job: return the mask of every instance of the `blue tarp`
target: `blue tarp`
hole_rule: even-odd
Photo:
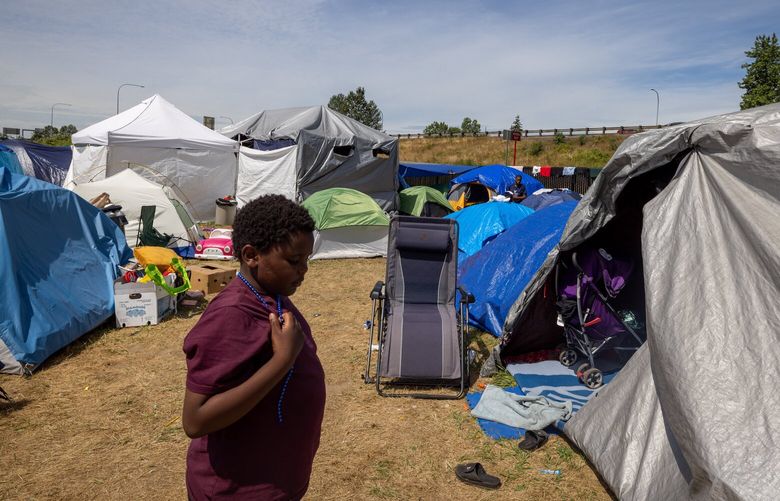
[[[4,167],[12,173],[17,174],[25,174],[14,151],[7,147],[0,144],[0,168]]]
[[[533,177],[524,173],[520,170],[498,164],[481,167],[471,170],[449,181],[452,187],[458,184],[478,182],[491,189],[498,194],[504,194],[515,182],[515,176],[522,176],[522,183],[525,187],[526,191],[529,195],[544,187],[542,183]]]
[[[32,164],[32,175],[36,178],[60,186],[62,186],[70,165],[72,157],[72,152],[71,148],[66,146],[60,147],[44,145],[27,141],[15,140],[7,140],[3,142],[5,146],[24,149]]]
[[[56,351],[102,323],[114,313],[113,281],[118,275],[117,265],[128,261],[132,254],[119,227],[99,210],[73,192],[27,176],[14,174],[0,167],[0,293],[0,339],[17,363],[32,369]],[[0,367],[0,372],[19,371],[9,364],[6,352],[5,367]]]
[[[497,237],[480,251],[463,261],[459,269],[459,283],[476,298],[476,302],[469,306],[470,323],[496,336],[501,336],[503,325],[510,308],[544,261],[547,255],[558,243],[564,227],[571,213],[577,204],[570,201],[540,210],[525,218]],[[501,204],[506,205],[523,205],[517,204]]]
[[[399,178],[402,188],[406,188],[410,187],[405,178],[418,177],[454,175],[459,175],[478,167],[475,166],[456,165],[446,164],[417,163],[404,162],[399,164]]]
[[[520,203],[535,210],[539,210],[550,206],[570,201],[578,202],[583,197],[579,193],[569,190],[555,189],[551,191],[529,196]]]
[[[494,201],[470,206],[445,216],[445,218],[457,220],[459,229],[458,242],[458,260],[459,264],[478,251],[488,242],[535,211],[518,203]]]

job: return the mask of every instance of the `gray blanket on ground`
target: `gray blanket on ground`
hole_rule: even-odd
[[[525,396],[507,392],[499,387],[488,384],[477,405],[471,412],[474,417],[493,421],[511,426],[528,430],[540,430],[559,420],[568,420],[572,414],[572,407],[571,402],[562,403],[551,401],[542,396]]]

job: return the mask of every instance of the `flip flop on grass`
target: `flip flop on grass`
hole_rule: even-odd
[[[543,431],[526,430],[524,438],[518,445],[520,449],[528,451],[533,451],[543,446],[548,440],[548,434]]]
[[[499,488],[502,485],[500,479],[487,473],[482,465],[478,463],[469,463],[457,465],[455,469],[455,473],[458,479],[466,483],[484,488],[495,489]]]

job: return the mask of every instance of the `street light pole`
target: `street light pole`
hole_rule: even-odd
[[[58,105],[67,106],[71,106],[71,104],[65,103],[54,103],[51,108],[51,117],[50,124],[53,128],[53,126],[54,108]]]
[[[229,120],[231,125],[235,124],[234,123],[234,122],[230,117],[224,116],[219,116],[219,118],[223,118]]]
[[[658,91],[655,89],[651,88],[650,90],[656,93],[657,100],[656,117],[656,126],[658,126],[658,121],[660,102],[660,97]]]
[[[119,87],[117,91],[116,106],[116,114],[119,114],[119,94],[122,87],[127,86],[132,86],[142,88],[144,88],[144,85],[128,83],[124,83],[119,86]]]

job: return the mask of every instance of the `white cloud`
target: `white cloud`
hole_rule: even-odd
[[[126,86],[120,93],[123,109],[157,92],[191,115],[229,116],[236,121],[262,109],[327,103],[330,95],[363,86],[382,109],[388,131],[418,130],[435,119],[458,125],[464,116],[475,118],[492,130],[507,127],[517,112],[528,128],[649,124],[655,120],[655,86],[661,93],[660,120],[664,122],[693,119],[738,108],[744,53],[758,34],[769,33],[780,12],[776,2],[640,2],[427,2],[244,1],[216,2],[179,0],[166,2],[16,2],[6,7],[0,22],[0,42],[4,47],[4,70],[0,75],[0,126],[38,127],[49,122],[51,104],[66,101],[74,106],[56,109],[56,122],[85,126],[115,112],[117,86],[126,82],[145,84],[144,90]]]

